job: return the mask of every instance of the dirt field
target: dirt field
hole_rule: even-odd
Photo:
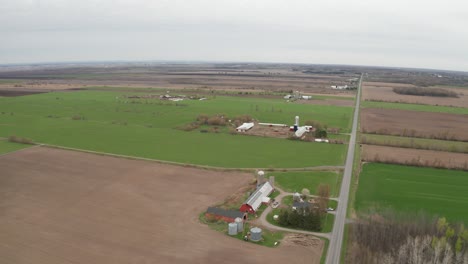
[[[157,164],[143,161],[129,160],[83,153],[38,147],[0,156],[0,250],[1,262],[7,264],[29,263],[40,264],[68,263],[99,264],[135,263],[139,264],[156,263],[319,263],[323,243],[301,246],[296,243],[285,243],[274,249],[243,242],[212,230],[198,222],[198,216],[208,206],[223,200],[226,196],[250,181],[253,175],[230,172],[219,172]]]
[[[195,65],[172,65],[137,67],[128,66],[108,67],[59,68],[47,69],[38,68],[34,70],[14,70],[7,72],[0,72],[0,79],[6,79],[19,80],[14,83],[0,83],[0,89],[13,89],[62,90],[72,88],[84,88],[94,86],[112,86],[142,88],[149,87],[173,89],[186,89],[219,90],[244,92],[275,92],[286,93],[297,90],[306,93],[312,93],[354,96],[355,91],[339,91],[330,89],[330,85],[340,85],[349,84],[349,78],[359,76],[354,73],[326,74],[308,73],[303,70],[296,69],[290,65],[253,65],[249,64],[239,65],[220,65],[199,64]]]
[[[363,108],[361,111],[361,132],[366,133],[373,133],[391,135],[398,135],[414,137],[420,137],[450,140],[468,141],[468,116],[444,113],[440,113],[422,112],[393,109]]]
[[[455,169],[453,168],[462,169],[468,169],[468,154],[437,151],[412,149],[408,148],[402,148],[368,145],[363,145],[362,160],[370,162],[380,162],[401,164],[416,165],[434,167]]]
[[[409,84],[387,83],[363,82],[363,93],[362,97],[364,100],[377,101],[398,102],[433,105],[448,106],[464,107],[468,107],[468,90],[461,88],[442,88],[448,90],[455,92],[459,94],[459,98],[424,96],[404,95],[395,93],[392,89],[396,87],[416,87],[413,85]]]

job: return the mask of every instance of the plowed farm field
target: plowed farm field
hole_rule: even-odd
[[[468,107],[468,90],[461,88],[443,88],[443,89],[455,92],[460,96],[458,98],[444,97],[423,96],[407,95],[398,94],[393,92],[393,88],[400,87],[416,87],[413,85],[407,84],[385,83],[367,82],[363,82],[363,100],[376,101],[395,102],[417,104],[437,105],[442,106]]]
[[[39,147],[35,147],[0,156],[0,254],[2,263],[64,264],[69,263],[77,264],[180,263],[319,263],[323,243],[312,247],[285,243],[276,248],[267,248],[232,238],[213,230],[199,222],[198,217],[209,206],[222,201],[229,194],[244,186],[252,179],[252,175],[247,173],[213,171],[167,165],[144,161],[122,159],[85,153]]]
[[[468,141],[468,115],[450,114],[446,113],[424,112],[393,109],[372,108],[363,108],[361,111],[361,132],[366,133],[418,137],[438,139],[464,141]]]
[[[392,163],[408,165],[416,165],[420,166],[444,168],[455,169],[463,169],[468,170],[468,154],[439,151],[425,150],[382,146],[368,145],[363,145],[362,151],[362,157],[363,161],[372,162],[377,162]]]

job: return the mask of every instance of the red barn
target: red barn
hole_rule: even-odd
[[[239,210],[242,212],[255,213],[262,203],[268,203],[270,199],[268,196],[272,193],[274,189],[273,188],[270,184],[269,182],[266,182],[258,188],[257,189],[242,205]]]
[[[247,217],[246,213],[235,210],[225,210],[221,208],[213,207],[208,207],[208,208],[205,214],[205,217],[213,217],[218,220],[222,220],[226,222],[234,222],[234,220],[238,217],[245,220],[247,219]]]

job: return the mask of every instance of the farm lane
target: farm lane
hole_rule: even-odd
[[[327,264],[339,264],[344,234],[344,228],[346,221],[346,215],[348,204],[350,186],[352,174],[356,139],[357,129],[359,117],[359,113],[362,85],[363,74],[361,74],[356,97],[356,103],[353,121],[352,131],[348,149],[347,157],[341,187],[338,206],[336,211],[335,220],[330,240],[326,261]]]
[[[271,230],[285,231],[287,232],[305,234],[330,239],[330,233],[325,233],[313,232],[301,230],[292,229],[276,226],[271,224],[266,220],[266,216],[271,212],[272,208],[272,207],[268,206],[263,212],[258,219],[253,220],[252,222],[265,227]],[[292,195],[292,193],[285,192],[280,189],[281,188],[276,187],[274,188],[280,192],[280,194],[274,199],[281,201],[285,196]]]

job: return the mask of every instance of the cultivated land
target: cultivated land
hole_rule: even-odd
[[[459,115],[442,113],[419,112],[394,109],[363,108],[361,112],[361,132],[366,133],[371,133],[393,135],[430,138],[449,140],[468,141],[468,119],[468,115]]]
[[[371,209],[383,210],[387,208],[392,208],[404,212],[417,212],[421,210],[431,214],[447,217],[451,222],[468,220],[468,212],[466,209],[468,205],[468,172],[439,169],[411,167],[405,166],[369,163],[364,165],[360,177],[360,181],[356,197],[356,209],[361,213],[368,213]]]
[[[283,139],[236,135],[232,135],[226,130],[220,133],[200,133],[199,129],[189,132],[176,129],[196,120],[199,114],[211,115],[221,113],[231,116],[247,114],[263,122],[284,123],[292,123],[294,116],[298,115],[304,120],[312,119],[322,121],[332,127],[340,127],[346,130],[349,126],[351,113],[354,108],[322,105],[306,105],[287,103],[281,99],[260,99],[216,96],[204,101],[194,100],[186,100],[179,102],[162,101],[158,98],[150,99],[132,99],[124,97],[124,92],[75,91],[73,92],[58,92],[11,98],[0,98],[0,136],[6,137],[13,135],[31,138],[36,142],[82,149],[185,163],[223,167],[265,168],[274,167],[305,167],[325,165],[343,165],[345,145],[341,145],[299,142]],[[76,116],[84,120],[72,120]]]
[[[464,153],[468,153],[468,142],[464,142],[440,140],[417,138],[394,136],[385,135],[369,134],[361,135],[361,144],[382,145],[407,148],[420,149],[436,150],[443,151]]]
[[[400,87],[418,87],[410,84],[383,83],[373,82],[363,82],[363,100],[368,101],[378,101],[393,102],[413,104],[419,104],[441,106],[468,107],[468,90],[463,88],[448,88],[444,87],[443,89],[457,93],[460,98],[424,96],[403,95],[393,92],[393,88]],[[434,89],[431,87],[426,87],[423,89]]]
[[[362,145],[362,152],[361,156],[363,161],[402,164],[440,168],[459,169],[468,170],[468,154],[443,151],[421,150],[422,149],[403,148],[382,146],[370,145]]]
[[[424,105],[420,104],[397,103],[385,102],[366,101],[362,103],[362,106],[368,108],[374,108],[395,109],[415,111],[426,112],[440,113],[459,114],[468,114],[468,108],[457,107],[443,106]]]
[[[39,147],[35,147],[0,157],[2,172],[0,179],[0,236],[0,254],[4,263],[33,263],[37,264],[90,263],[152,263],[156,260],[160,263],[286,263],[319,263],[322,245],[304,247],[290,241],[274,249],[243,242],[212,230],[198,221],[198,215],[209,206],[225,198],[226,193],[231,193],[249,182],[253,176],[249,174],[230,172],[219,172],[166,165],[143,161],[129,160],[90,154]]]
[[[328,184],[330,187],[330,191],[331,197],[337,196],[341,180],[341,172],[328,171],[320,172],[316,172],[313,171],[309,172],[276,172],[268,173],[268,176],[275,176],[275,183],[281,187],[284,190],[288,192],[297,192],[301,193],[302,189],[305,188],[309,190],[311,194],[316,194],[317,187],[321,184]]]

